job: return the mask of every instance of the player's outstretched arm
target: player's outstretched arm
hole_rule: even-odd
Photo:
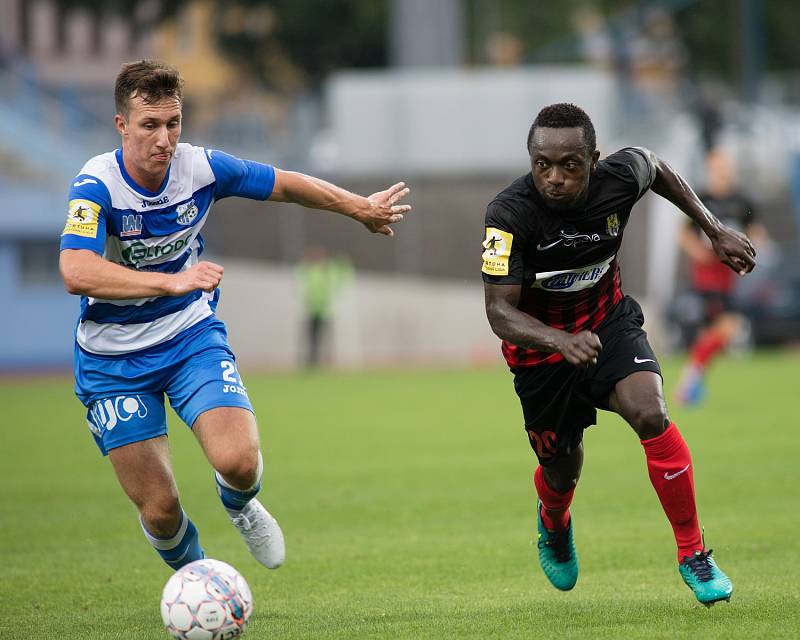
[[[214,263],[203,261],[182,272],[171,274],[135,270],[110,262],[90,250],[78,249],[66,249],[60,252],[60,271],[67,291],[71,294],[88,296],[108,300],[141,298],[159,296],[179,296],[200,289],[211,292],[220,284],[224,267]]]
[[[484,283],[486,314],[493,331],[500,338],[523,348],[549,352],[560,352],[569,363],[579,366],[587,366],[596,362],[602,346],[598,336],[590,331],[584,331],[573,334],[548,326],[532,316],[522,312],[517,307],[521,291],[521,285],[500,285]]]
[[[756,250],[747,236],[721,223],[705,206],[688,183],[673,168],[651,151],[646,150],[656,170],[656,176],[651,188],[657,194],[665,198],[674,204],[699,225],[710,240],[716,254],[722,262],[741,275],[745,275],[755,267]]]
[[[372,232],[392,236],[394,231],[388,226],[403,220],[403,214],[411,210],[411,205],[400,205],[396,204],[411,191],[402,181],[383,191],[377,192],[367,197],[352,193],[333,184],[317,178],[300,173],[275,169],[275,184],[269,199],[280,202],[291,202],[310,208],[332,211],[348,216],[362,223]]]

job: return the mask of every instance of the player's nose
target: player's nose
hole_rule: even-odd
[[[547,183],[554,185],[560,185],[564,183],[564,174],[556,168],[552,168],[547,177]]]
[[[168,131],[166,127],[159,127],[157,134],[156,143],[159,148],[165,149],[169,147],[169,135]]]

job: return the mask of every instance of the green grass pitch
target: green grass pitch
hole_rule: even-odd
[[[586,464],[573,509],[581,575],[574,591],[560,594],[548,585],[535,559],[532,474],[534,464],[508,372],[502,369],[244,376],[259,416],[266,461],[264,501],[279,519],[287,537],[287,563],[273,573],[254,563],[218,504],[211,473],[189,431],[171,416],[173,459],[184,506],[198,526],[207,555],[233,564],[245,575],[254,591],[255,612],[247,638],[666,638],[800,638],[800,544],[800,436],[797,405],[800,356],[763,353],[747,359],[725,359],[713,367],[707,404],[695,410],[671,409],[693,452],[699,509],[708,547],[736,585],[732,602],[707,609],[698,604],[677,573],[671,531],[648,480],[642,451],[632,431],[614,415],[601,413],[599,423],[586,433]],[[144,540],[134,510],[118,487],[109,464],[96,452],[68,379],[6,380],[1,381],[3,473],[0,488],[2,564],[0,638],[63,639],[165,639],[158,608],[161,588],[170,574]],[[666,362],[669,391],[676,376],[677,362]]]

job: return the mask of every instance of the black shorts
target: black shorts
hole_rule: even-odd
[[[705,291],[698,291],[697,293],[702,304],[703,320],[704,324],[709,324],[713,322],[722,314],[736,311],[731,295],[723,292]]]
[[[582,369],[563,360],[555,364],[513,368],[514,384],[522,406],[526,430],[532,447],[542,465],[549,465],[570,452],[582,442],[584,428],[596,424],[596,408],[609,410],[607,403],[609,394],[618,381],[635,372],[650,371],[661,374],[659,364],[642,327],[644,320],[641,308],[633,298],[626,296],[613,309],[596,332],[603,346],[596,364]]]

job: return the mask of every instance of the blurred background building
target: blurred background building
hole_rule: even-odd
[[[759,217],[777,243],[742,295],[757,345],[796,341],[800,324],[800,41],[794,36],[800,5],[789,0],[668,0],[653,2],[566,0],[558,4],[509,0],[0,0],[0,292],[7,339],[0,343],[0,369],[68,368],[79,301],[63,292],[57,269],[59,235],[65,221],[67,184],[89,157],[120,145],[113,127],[113,81],[123,61],[157,56],[179,67],[186,81],[184,141],[324,177],[366,195],[403,179],[412,186],[413,213],[397,228],[394,240],[372,236],[345,219],[289,206],[228,199],[217,204],[205,232],[208,253],[226,265],[220,313],[231,329],[232,344],[244,366],[287,367],[299,365],[306,350],[303,299],[294,270],[311,246],[345,258],[356,268],[351,286],[343,288],[332,306],[328,361],[340,366],[421,363],[499,362],[499,347],[484,318],[480,258],[484,208],[493,195],[529,168],[524,138],[539,108],[554,101],[575,101],[593,117],[603,155],[629,144],[651,147],[702,189],[706,153],[721,148],[736,158],[739,185],[758,205]],[[662,347],[676,346],[669,321],[685,280],[677,240],[683,216],[651,194],[635,209],[621,257],[625,289],[649,307],[648,330]]]

